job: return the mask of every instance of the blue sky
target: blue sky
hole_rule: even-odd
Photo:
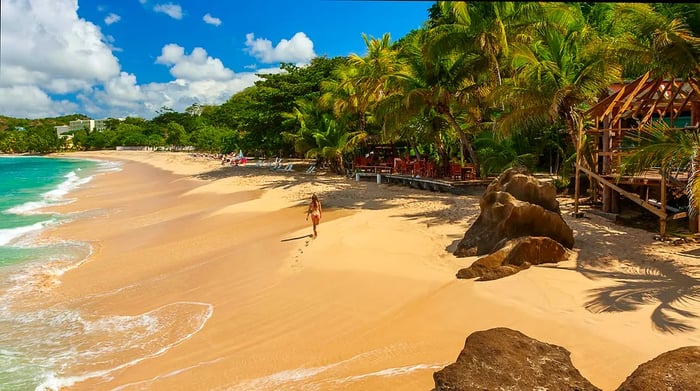
[[[306,64],[316,56],[345,56],[351,53],[363,54],[366,50],[361,34],[379,37],[388,32],[396,40],[426,22],[431,1],[400,1],[314,0],[303,1],[170,0],[0,0],[0,115],[25,118],[40,118],[76,113],[86,114],[92,118],[136,116],[152,118],[159,107],[166,106],[181,112],[193,103],[220,104],[258,79],[255,73],[279,72],[279,62]]]

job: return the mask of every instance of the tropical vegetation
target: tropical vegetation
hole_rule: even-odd
[[[257,157],[292,156],[319,159],[341,174],[347,167],[347,161],[371,144],[400,145],[416,157],[427,157],[445,167],[452,161],[474,163],[483,175],[495,174],[510,166],[519,165],[566,176],[579,142],[579,130],[586,125],[583,112],[607,94],[609,84],[631,80],[648,71],[659,77],[698,77],[700,72],[700,6],[691,3],[485,2],[456,2],[438,1],[429,6],[424,25],[395,40],[387,34],[380,37],[363,36],[367,53],[333,58],[317,57],[307,67],[281,63],[281,73],[260,75],[255,85],[233,95],[222,105],[194,105],[180,113],[163,106],[153,119],[131,118],[110,121],[104,131],[76,130],[71,141],[56,135],[51,126],[65,124],[70,117],[38,120],[0,118],[0,151],[17,153],[112,148],[118,145],[146,145],[156,147],[191,145],[202,151],[221,153],[242,150]]]

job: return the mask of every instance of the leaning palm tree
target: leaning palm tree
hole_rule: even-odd
[[[466,152],[473,163],[478,164],[478,159],[471,142],[472,137],[466,130],[470,124],[481,122],[482,118],[479,101],[483,101],[489,90],[477,81],[478,71],[483,63],[483,57],[477,53],[461,54],[450,51],[443,53],[435,53],[430,50],[430,35],[423,31],[417,31],[403,39],[400,46],[400,56],[406,63],[403,74],[398,75],[403,93],[403,104],[408,111],[415,111],[419,108],[435,112],[447,122],[458,138],[461,146]],[[467,117],[466,121],[459,122],[460,116]]]
[[[632,142],[638,144],[630,155],[623,157],[620,175],[632,173],[639,173],[651,167],[659,167],[663,177],[670,177],[674,171],[687,170],[688,174],[688,181],[685,191],[689,200],[688,216],[697,217],[700,212],[700,132],[697,127],[689,127],[681,130],[677,129],[672,129],[663,121],[658,121],[639,129],[639,134],[631,136]]]

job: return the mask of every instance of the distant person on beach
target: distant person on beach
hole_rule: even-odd
[[[317,237],[317,226],[320,222],[322,215],[322,207],[320,202],[316,194],[312,194],[312,198],[307,211],[306,219],[308,222],[309,215],[311,215],[313,226],[313,238]]]

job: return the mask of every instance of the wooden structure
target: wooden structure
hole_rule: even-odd
[[[670,193],[684,192],[688,180],[687,173],[679,173],[674,177],[665,177],[656,169],[650,168],[647,172],[633,176],[620,176],[618,170],[620,159],[625,153],[624,139],[626,134],[634,132],[655,121],[663,120],[667,122],[673,131],[687,131],[691,128],[696,128],[700,122],[700,82],[692,78],[682,80],[652,79],[649,72],[631,83],[611,87],[612,93],[585,113],[587,118],[593,121],[594,127],[584,130],[589,138],[593,137],[597,147],[594,158],[595,167],[585,167],[577,159],[577,168],[596,180],[602,189],[603,212],[618,213],[620,196],[626,197],[655,215],[659,218],[661,235],[665,235],[667,221],[687,217],[687,213],[678,211],[668,207],[667,200]],[[698,228],[697,218],[690,222],[691,232],[696,232]],[[576,206],[578,204],[578,174],[577,176]],[[576,149],[581,150],[580,144]]]
[[[356,182],[364,177],[375,178],[377,183],[400,184],[420,189],[441,192],[448,192],[456,194],[468,194],[473,193],[474,189],[478,189],[485,188],[493,179],[454,180],[446,178],[425,177],[378,171],[357,171],[354,173]]]

